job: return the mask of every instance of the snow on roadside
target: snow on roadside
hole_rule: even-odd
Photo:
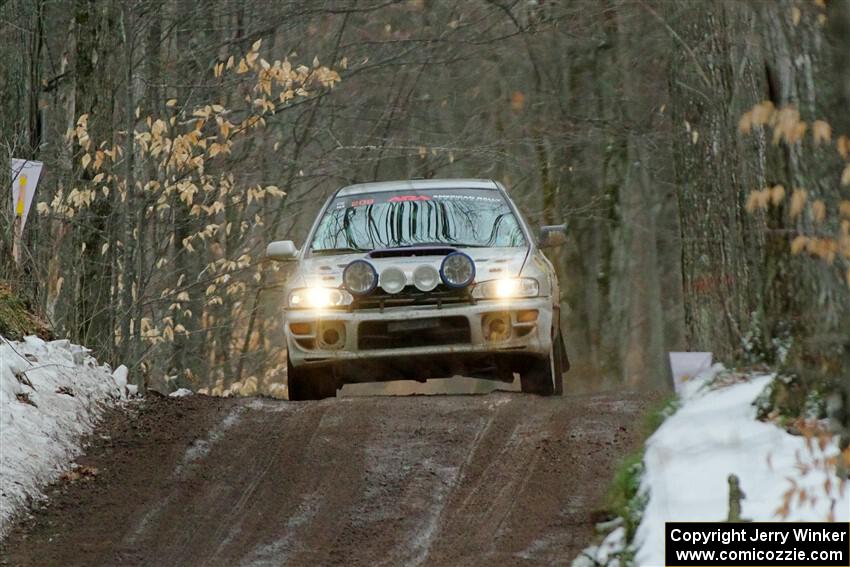
[[[725,521],[728,513],[728,475],[736,474],[746,498],[742,502],[742,517],[754,521],[780,521],[776,513],[789,486],[788,477],[793,478],[811,494],[822,495],[815,503],[792,507],[786,521],[825,521],[833,504],[824,495],[824,482],[831,476],[831,486],[837,487],[840,481],[833,471],[815,470],[802,477],[796,467],[799,454],[805,463],[812,460],[803,437],[793,435],[773,424],[757,421],[753,402],[775,377],[768,374],[748,376],[729,385],[707,387],[722,369],[722,365],[715,365],[711,370],[688,382],[681,393],[683,406],[647,440],[644,461],[646,467],[641,487],[649,492],[650,497],[635,538],[637,550],[636,564],[642,566],[664,566],[664,522],[669,521]],[[833,488],[835,520],[850,521],[850,490],[840,497]],[[837,445],[827,448],[826,454],[839,453]]]
[[[172,392],[168,395],[171,397],[184,397],[193,395],[195,393],[191,390],[186,388],[180,388]]]
[[[80,444],[84,435],[90,433],[104,409],[125,398],[136,389],[128,384],[126,368],[121,366],[113,373],[108,365],[99,365],[87,349],[64,340],[46,342],[31,335],[20,342],[0,338],[0,538],[4,533],[13,515],[30,501],[40,496],[42,488],[62,474],[81,451]]]
[[[737,475],[744,495],[741,517],[753,521],[782,521],[776,512],[790,486],[788,479],[792,478],[810,495],[820,495],[816,502],[791,506],[787,521],[826,521],[831,508],[836,521],[850,522],[850,490],[838,495],[839,479],[832,470],[813,470],[802,476],[797,468],[798,458],[808,464],[825,455],[818,452],[813,455],[807,448],[805,437],[792,435],[776,425],[758,421],[753,403],[775,377],[771,374],[736,375],[730,380],[721,380],[724,367],[718,364],[683,383],[680,390],[681,406],[646,442],[641,492],[650,495],[633,542],[626,542],[620,528],[610,533],[600,545],[588,547],[573,563],[573,567],[587,567],[597,565],[620,565],[620,554],[635,549],[633,564],[642,567],[664,566],[664,523],[670,521],[726,521],[728,512],[729,474]],[[826,455],[839,454],[837,443],[825,448]],[[832,502],[825,494],[825,480],[830,479]]]

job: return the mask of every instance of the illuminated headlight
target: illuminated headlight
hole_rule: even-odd
[[[291,292],[289,296],[289,308],[319,309],[339,307],[349,305],[352,301],[352,297],[347,291],[334,288],[321,287],[298,288]]]
[[[364,260],[356,260],[347,265],[343,273],[343,284],[348,291],[355,295],[365,295],[371,293],[377,285],[378,281],[378,276],[376,271],[372,264]]]
[[[477,284],[474,289],[472,294],[474,298],[479,299],[527,298],[537,296],[539,292],[539,284],[537,280],[533,278],[504,278],[487,281]]]
[[[454,288],[460,288],[468,286],[475,279],[475,266],[473,260],[467,255],[461,252],[453,252],[444,257],[440,270],[440,274],[444,283],[448,286]]]

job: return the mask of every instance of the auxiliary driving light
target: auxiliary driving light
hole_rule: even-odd
[[[344,324],[340,321],[322,321],[320,324],[320,330],[318,334],[318,345],[320,349],[327,350],[337,350],[343,347],[345,342],[345,329]]]
[[[440,281],[440,275],[438,270],[432,266],[425,264],[417,267],[413,273],[413,282],[415,287],[421,291],[428,292],[436,288]]]
[[[378,281],[378,276],[376,271],[372,264],[364,260],[355,260],[347,265],[343,273],[343,283],[347,290],[355,295],[365,295],[370,293],[376,288]]]
[[[399,267],[386,267],[381,273],[379,280],[380,287],[386,292],[390,294],[396,294],[403,290],[407,283],[406,276],[404,272]]]
[[[440,269],[440,274],[445,284],[450,287],[455,288],[462,288],[468,286],[475,279],[475,268],[474,261],[467,254],[455,251],[445,256]]]
[[[489,342],[501,342],[511,338],[512,331],[511,318],[509,313],[503,312],[498,312],[494,313],[487,313],[482,320],[482,331],[485,339]]]

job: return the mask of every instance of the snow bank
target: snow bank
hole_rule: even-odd
[[[184,397],[193,395],[193,391],[189,389],[185,388],[179,388],[178,390],[174,391],[169,394],[170,397]]]
[[[774,425],[757,421],[753,401],[773,379],[773,375],[749,376],[725,386],[706,388],[707,384],[724,368],[716,364],[712,369],[685,383],[681,393],[683,405],[680,410],[668,419],[646,443],[645,466],[642,488],[649,491],[650,498],[635,538],[635,545],[638,550],[635,563],[641,566],[664,566],[664,521],[726,521],[728,510],[728,475],[735,473],[739,478],[741,488],[746,496],[742,503],[742,517],[755,521],[779,521],[776,511],[789,487],[788,477],[793,478],[811,494],[822,495],[816,502],[792,506],[787,521],[825,521],[833,504],[825,496],[824,482],[831,475],[832,496],[837,498],[833,510],[837,521],[850,522],[850,490],[841,497],[837,495],[838,478],[830,472],[815,470],[802,477],[796,466],[798,457],[809,463],[821,453],[811,454],[803,437],[792,435]],[[838,454],[837,445],[826,449],[827,454]]]
[[[126,368],[120,366],[114,376],[109,366],[98,364],[87,349],[64,340],[47,342],[35,337],[26,337],[23,342],[8,341],[0,336],[0,537],[4,532],[13,514],[32,499],[39,496],[44,486],[59,477],[81,450],[80,443],[83,436],[90,432],[104,409],[127,396]]]

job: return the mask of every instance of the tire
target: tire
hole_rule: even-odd
[[[290,401],[318,400],[328,398],[335,397],[337,389],[337,383],[330,369],[294,368],[288,359],[287,364],[287,382]]]
[[[555,367],[556,371],[560,371],[556,374],[555,387],[555,395],[563,395],[563,375],[569,371],[571,366],[562,334],[559,329],[555,340],[556,350],[556,362]]]
[[[563,373],[569,369],[569,362],[561,335],[558,330],[551,350],[548,356],[544,358],[536,358],[529,360],[526,368],[520,371],[521,392],[546,396],[555,395],[561,396],[563,392]]]
[[[525,368],[520,371],[520,376],[521,392],[528,393],[548,396],[554,394],[554,382],[552,378],[552,353],[545,358],[533,358],[529,360]]]

